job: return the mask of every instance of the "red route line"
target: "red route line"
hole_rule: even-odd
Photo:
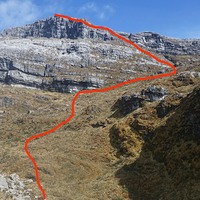
[[[109,33],[122,40],[131,45],[138,50],[143,53],[152,58],[158,62],[163,64],[169,66],[173,71],[164,74],[160,74],[152,76],[147,76],[133,79],[105,88],[96,89],[88,90],[83,90],[76,93],[72,101],[71,108],[71,115],[65,120],[58,124],[54,127],[51,129],[41,133],[32,136],[27,139],[24,145],[24,149],[26,153],[32,162],[32,163],[34,167],[36,179],[37,184],[42,193],[44,200],[46,200],[46,194],[44,189],[40,181],[37,163],[28,150],[28,144],[33,140],[47,135],[54,132],[61,127],[66,124],[74,117],[75,113],[75,105],[76,101],[80,95],[84,94],[99,93],[107,92],[118,88],[128,84],[140,81],[149,80],[165,77],[174,75],[176,74],[176,70],[175,66],[168,62],[160,59],[156,57],[156,56],[145,50],[140,47],[126,38],[122,36],[110,29],[106,27],[93,25],[81,19],[74,18],[60,14],[55,14],[54,16],[56,17],[63,18],[67,19],[71,21],[80,22],[91,28],[104,30],[109,32]]]

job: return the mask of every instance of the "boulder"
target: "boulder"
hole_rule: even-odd
[[[146,89],[141,91],[141,96],[142,94],[145,98],[147,100],[151,102],[159,100],[162,100],[168,93],[165,88],[154,86],[156,85],[151,85],[153,86],[150,86]]]
[[[112,110],[115,110],[115,114],[120,114],[125,115],[137,109],[142,106],[142,102],[144,101],[144,97],[143,99],[140,95],[136,94],[134,94],[130,95],[122,96],[119,100],[118,98],[117,102],[113,105]]]

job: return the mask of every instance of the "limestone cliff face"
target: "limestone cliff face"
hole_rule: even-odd
[[[160,65],[141,55],[144,58],[143,61],[138,58],[133,67],[133,56],[139,56],[139,53],[134,49],[130,47],[122,45],[116,45],[111,43],[97,42],[91,40],[87,40],[78,39],[74,41],[68,39],[26,38],[28,39],[16,38],[2,38],[0,41],[0,81],[7,84],[17,84],[39,88],[63,92],[74,92],[82,89],[102,87],[105,84],[114,83],[134,77],[138,71],[144,72],[148,70],[144,62],[148,62],[159,71]],[[144,65],[143,69],[140,71],[140,65]],[[114,72],[119,71],[119,74]],[[164,65],[163,68],[165,70]]]
[[[169,69],[146,56],[140,53],[130,46],[117,39],[107,32],[100,30],[95,30],[88,27],[81,23],[73,22],[69,20],[55,17],[52,17],[47,19],[38,21],[32,24],[21,27],[13,28],[5,30],[1,33],[0,42],[0,82],[8,84],[16,84],[54,91],[65,92],[75,92],[82,89],[95,88],[105,85],[109,85],[137,77],[165,72]],[[197,55],[200,53],[200,40],[180,40],[168,38],[155,33],[147,32],[137,34],[119,33],[136,43],[141,47],[161,54],[161,59],[168,59],[178,66],[187,63],[187,67],[191,70],[189,58],[187,62],[182,63],[177,60],[177,56],[192,55],[196,56],[191,62],[193,66],[199,63],[200,59]]]
[[[41,20],[27,26],[9,29],[2,32],[0,40],[0,81],[7,84],[16,84],[54,91],[65,92],[76,92],[83,89],[96,88],[106,85],[115,84],[122,81],[127,80],[146,73],[150,74],[159,73],[161,69],[164,73],[168,69],[160,64],[137,51],[133,47],[129,46],[118,40],[105,31],[92,29],[87,27],[81,23],[74,22],[60,18],[53,17],[45,20]]]
[[[179,39],[171,38],[159,35],[159,34],[151,32],[141,32],[143,33],[134,34],[130,34],[124,33],[123,35],[128,38],[142,47],[146,48],[151,51],[152,51],[166,55],[196,55],[200,53],[200,39]]]
[[[61,39],[62,38],[74,39],[83,38],[81,39],[87,38],[103,40],[114,40],[113,36],[104,31],[91,29],[83,24],[84,23],[69,21],[71,20],[55,17],[50,17],[50,18],[43,20],[36,21],[35,23],[26,26],[8,29],[2,32],[2,36],[17,37],[21,38],[34,37],[57,38]]]
[[[106,31],[92,29],[79,22],[74,22],[67,19],[60,18],[56,17],[50,17],[50,18],[43,20],[36,21],[35,23],[21,27],[13,28],[5,30],[1,33],[2,36],[23,38],[32,37],[36,38],[40,37],[51,38],[56,38],[81,39],[79,38],[86,39],[93,39],[102,41],[113,40],[117,39]],[[170,54],[174,55],[179,54],[192,54],[192,55],[200,53],[200,39],[178,39],[165,37],[160,35],[156,33],[148,32],[144,32],[136,34],[124,33],[120,33],[121,35],[142,46],[151,50],[164,54]]]

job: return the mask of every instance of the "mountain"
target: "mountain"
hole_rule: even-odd
[[[200,100],[200,56],[199,52],[200,44],[198,39],[177,39],[165,37],[156,33],[146,32],[137,34],[119,33],[162,59],[173,63],[177,70],[177,75],[160,79],[138,82],[104,93],[82,94],[76,102],[74,119],[56,131],[42,138],[32,141],[29,145],[29,150],[36,161],[38,166],[41,183],[47,194],[47,199],[56,200],[70,199],[79,200],[135,200],[196,200],[200,199],[199,149],[200,139]],[[0,139],[1,146],[0,153],[0,199],[5,200],[13,199],[20,200],[26,200],[43,199],[40,191],[37,186],[32,164],[24,152],[24,142],[31,136],[48,130],[66,119],[71,113],[71,102],[76,92],[80,90],[108,86],[132,78],[163,73],[169,70],[166,66],[160,64],[104,31],[90,29],[82,24],[54,17],[25,26],[6,30],[1,33],[0,42]]]
[[[130,46],[121,41],[105,31],[92,29],[81,23],[75,22],[65,19],[52,17],[45,20],[41,20],[29,25],[5,30],[1,33],[0,44],[0,80],[2,83],[28,86],[52,91],[67,92],[74,92],[83,89],[100,87],[104,85],[109,85],[136,77],[151,74],[163,73],[167,70],[165,66],[160,66],[157,62],[142,54]],[[159,54],[161,59],[166,59],[177,65],[182,65],[182,63],[177,61],[180,56],[194,56],[192,62],[199,63],[200,44],[200,40],[184,40],[168,38],[155,33],[147,32],[137,34],[119,33],[134,42],[143,48]],[[115,71],[120,71],[120,74],[116,74]]]
[[[117,40],[111,34],[105,31],[100,30],[92,29],[83,24],[84,23],[69,21],[71,20],[55,17],[51,17],[44,20],[40,20],[32,24],[21,27],[13,28],[5,30],[0,35],[4,37],[6,36],[10,37],[25,38],[29,37],[40,38],[42,37],[47,38],[66,38],[74,40],[75,39],[94,39],[102,41],[108,41]],[[164,54],[174,54],[172,55],[181,54],[200,54],[200,39],[175,39],[162,36],[156,33],[148,32],[144,32],[136,34],[123,33],[119,33],[123,36],[129,39],[135,43],[140,45],[151,50],[155,50],[157,52]]]
[[[3,31],[1,35],[4,37],[5,36],[23,38],[32,37],[36,38],[40,37],[51,38],[57,38],[62,39],[60,38],[77,39],[81,38],[84,39],[98,39],[106,41],[107,40],[113,40],[113,36],[112,36],[104,31],[98,30],[97,31],[93,29],[89,28],[82,23],[78,22],[70,21],[70,20],[57,17],[50,17],[50,18],[43,20],[36,21],[35,23],[21,27],[14,28],[8,29]]]

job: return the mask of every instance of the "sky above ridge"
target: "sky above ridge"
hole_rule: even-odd
[[[162,35],[178,38],[200,38],[200,0],[122,0],[98,0],[94,1],[80,0],[0,0],[0,30],[11,27],[24,25],[35,21],[39,19],[45,19],[57,13],[77,18],[86,18],[93,24],[106,26],[116,31],[134,33],[148,31],[156,32]]]

